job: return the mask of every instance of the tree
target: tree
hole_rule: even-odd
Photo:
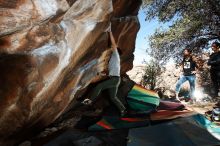
[[[156,58],[165,61],[169,60],[172,56],[175,59],[181,52],[180,50],[184,47],[188,46],[195,51],[201,51],[201,49],[207,46],[209,41],[220,39],[220,0],[143,0],[143,8],[146,14],[146,20],[150,20],[156,17],[160,22],[164,23],[169,22],[173,22],[171,26],[167,29],[157,29],[153,35],[150,38],[151,55]]]
[[[159,64],[160,63],[155,60],[153,58],[152,60],[148,62],[147,61],[144,69],[144,73],[142,77],[141,84],[142,86],[147,87],[152,90],[155,88],[157,80],[157,78],[160,74],[161,72],[161,68]]]

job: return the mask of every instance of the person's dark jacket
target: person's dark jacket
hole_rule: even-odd
[[[211,70],[216,70],[220,71],[220,52],[215,52],[217,53],[212,53],[210,56],[209,60],[208,61],[208,65],[212,66],[211,67]]]

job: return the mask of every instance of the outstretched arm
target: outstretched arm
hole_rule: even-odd
[[[111,42],[111,46],[113,49],[117,49],[117,45],[115,41],[114,37],[111,31],[110,30],[109,34]]]

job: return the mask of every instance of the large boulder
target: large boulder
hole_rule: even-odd
[[[64,113],[67,108],[70,109],[70,103],[74,102],[76,95],[80,95],[81,91],[86,88],[91,83],[97,82],[103,78],[97,75],[101,71],[106,70],[109,58],[111,53],[108,48],[108,35],[104,32],[112,20],[112,30],[118,44],[123,51],[122,60],[122,67],[121,74],[124,74],[132,68],[133,56],[136,36],[139,29],[139,23],[137,15],[142,0],[58,0],[0,0],[0,84],[0,145],[13,145],[25,136],[50,124]]]

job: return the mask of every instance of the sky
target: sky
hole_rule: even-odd
[[[135,57],[134,61],[134,65],[138,65],[143,64],[143,61],[149,61],[151,57],[147,56],[146,49],[149,48],[149,39],[150,35],[151,35],[155,32],[156,28],[161,27],[165,28],[169,26],[170,23],[165,24],[159,23],[157,19],[154,19],[150,21],[145,21],[146,15],[145,15],[143,10],[141,8],[138,15],[138,16],[140,23],[140,29],[137,35],[136,42],[135,52],[134,53]]]
[[[134,65],[138,65],[143,63],[143,59],[144,60],[148,61],[149,60],[149,56],[147,56],[146,49],[149,48],[149,43],[148,39],[151,34],[153,34],[153,33],[158,26],[159,26],[159,22],[156,20],[149,21],[145,21],[146,16],[145,15],[143,10],[141,9],[139,12],[138,16],[140,23],[140,29],[137,35],[136,42],[135,51],[134,53],[135,57],[134,61]]]

